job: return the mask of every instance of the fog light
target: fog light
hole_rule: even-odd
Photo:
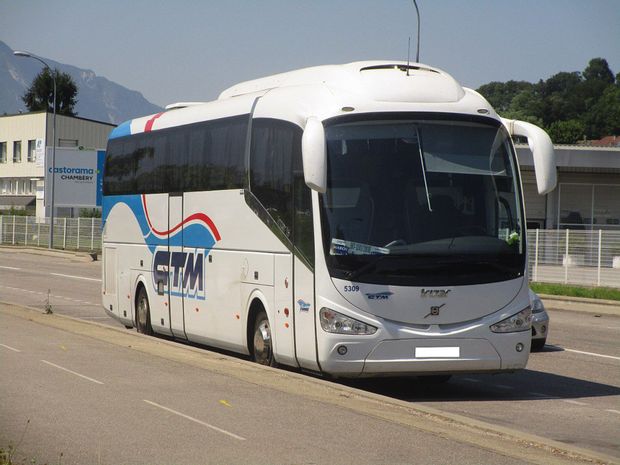
[[[337,348],[338,355],[345,355],[348,351],[347,347],[343,345],[342,345]]]
[[[541,333],[545,334],[543,333],[545,333],[547,329],[546,326],[543,325],[543,327],[542,325],[540,329]]]
[[[524,345],[522,343],[518,343],[516,346],[516,351],[518,352],[522,352],[524,348]]]

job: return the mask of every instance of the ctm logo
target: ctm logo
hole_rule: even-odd
[[[159,250],[155,252],[153,263],[153,273],[156,289],[174,296],[179,296],[202,300],[205,300],[204,271],[204,261],[205,253],[196,251],[192,252],[172,252],[165,250]]]

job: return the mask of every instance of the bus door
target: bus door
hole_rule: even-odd
[[[183,232],[183,194],[171,193],[168,198],[168,250],[170,254],[170,263],[167,293],[168,295],[169,321],[171,332],[175,337],[186,338],[184,318],[184,277],[188,253],[184,249]]]
[[[316,330],[315,323],[316,319],[314,275],[314,251],[313,212],[311,196],[311,192],[304,182],[301,154],[294,159],[293,176],[293,209],[294,213],[293,224],[294,262],[293,269],[294,273],[293,300],[295,331],[295,342],[297,362],[301,367],[313,370],[318,370],[316,343]]]

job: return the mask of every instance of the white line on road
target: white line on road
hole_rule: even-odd
[[[465,381],[466,381],[474,383],[480,383],[481,381],[477,379],[471,378],[461,378]]]
[[[177,415],[194,422],[207,427],[216,431],[227,435],[238,440],[246,440],[246,439],[233,433],[227,431],[197,419],[156,403],[145,399],[143,399],[146,403],[164,410]]]
[[[58,273],[49,273],[52,275],[61,277],[65,277],[74,279],[78,279],[92,281],[101,282],[101,279],[94,278],[90,278],[78,276],[64,274]]]
[[[588,406],[589,404],[587,403],[574,400],[568,399],[562,399],[564,402],[576,405],[583,406]]]
[[[594,353],[582,351],[572,349],[564,348],[565,351],[581,354],[599,357],[603,358],[607,358],[616,360],[620,360],[620,357],[608,355],[606,355]]]
[[[0,269],[17,270],[21,270],[21,268],[14,267],[8,266],[0,266]]]
[[[65,371],[72,374],[90,381],[99,384],[105,384],[102,382],[97,380],[81,374],[63,367],[50,362],[45,360],[40,361],[49,365]]]
[[[613,413],[620,414],[620,411],[612,409],[606,409],[606,411]]]
[[[21,350],[14,348],[4,344],[0,344],[0,346],[5,347],[5,348],[15,352],[21,352]]]

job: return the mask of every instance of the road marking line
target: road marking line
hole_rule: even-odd
[[[620,357],[608,355],[606,355],[594,353],[582,351],[572,349],[564,348],[565,351],[581,354],[594,356],[599,357],[612,359],[616,360],[620,360]]]
[[[244,441],[246,439],[242,437],[228,431],[222,429],[215,426],[179,412],[151,401],[143,399],[143,401],[151,405],[177,415],[194,422],[214,430],[221,433],[225,434],[235,439]]]
[[[574,400],[568,399],[562,399],[564,402],[576,405],[584,406],[588,406],[589,404],[587,403]]]
[[[4,344],[0,344],[0,346],[4,347],[15,352],[21,352],[21,350],[14,348]]]
[[[102,382],[97,380],[81,374],[63,367],[50,362],[45,360],[41,360],[41,362],[45,363],[52,366],[65,371],[72,374],[90,381],[99,384],[105,384]]]
[[[606,409],[606,411],[613,413],[620,414],[620,411],[612,409]]]
[[[474,383],[480,383],[481,381],[477,379],[471,378],[461,378],[465,381],[466,381]]]
[[[0,269],[17,270],[21,270],[21,268],[6,266],[0,266]]]
[[[101,279],[94,278],[90,278],[78,276],[64,274],[58,273],[49,273],[52,275],[61,277],[65,277],[69,278],[85,280],[92,281],[101,282]]]

